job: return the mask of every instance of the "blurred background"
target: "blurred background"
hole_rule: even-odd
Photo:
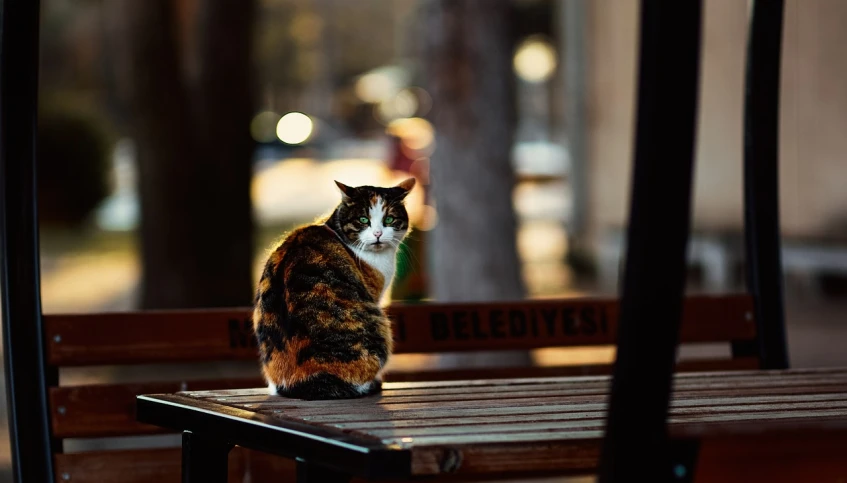
[[[168,308],[248,306],[268,249],[286,230],[330,211],[340,199],[333,179],[349,185],[389,185],[412,175],[419,181],[408,202],[414,231],[402,248],[392,297],[396,302],[489,300],[617,294],[624,225],[628,211],[638,40],[638,1],[634,0],[246,0],[42,0],[39,140],[38,145],[43,312],[94,312]],[[780,153],[781,208],[791,364],[797,367],[845,364],[847,327],[847,165],[847,60],[840,47],[847,39],[847,4],[839,0],[788,0],[785,15]],[[742,104],[748,4],[737,0],[706,0],[689,292],[743,292]],[[144,368],[89,369],[61,374],[64,383],[144,379]],[[612,359],[610,348],[582,351],[540,351],[512,356],[543,364],[568,357],[577,363]],[[232,365],[196,371],[256,373],[257,367]],[[0,436],[0,466],[9,464],[7,434]],[[442,364],[443,359],[401,359],[398,364]],[[488,364],[493,359],[478,356],[469,363]]]

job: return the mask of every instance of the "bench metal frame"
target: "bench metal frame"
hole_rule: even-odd
[[[641,39],[638,118],[626,267],[621,297],[622,314],[605,446],[601,463],[601,481],[618,481],[627,470],[655,474],[666,480],[673,476],[665,472],[669,451],[654,451],[652,457],[636,461],[644,440],[666,442],[666,415],[684,291],[684,270],[689,221],[700,38],[701,0],[642,0]],[[55,384],[58,374],[45,363],[45,339],[40,300],[39,234],[36,200],[36,158],[35,147],[37,115],[39,0],[2,0],[0,43],[0,184],[3,193],[0,214],[0,267],[5,368],[7,381],[13,470],[16,482],[53,481],[53,455],[58,448],[51,436],[47,387]],[[780,251],[778,191],[778,103],[783,0],[753,0],[745,105],[744,201],[748,291],[754,297],[759,351],[765,369],[789,367],[785,340]],[[626,402],[642,398],[650,409],[647,414],[633,412]],[[628,428],[639,428],[639,448],[627,434]],[[669,177],[670,183],[656,184],[658,176]],[[637,330],[649,319],[651,331]]]
[[[601,483],[622,481],[637,473],[656,481],[669,481],[675,477],[671,471],[666,424],[674,359],[680,322],[679,303],[684,295],[686,252],[688,241],[698,97],[702,1],[642,0],[641,7],[641,39],[639,65],[638,104],[632,192],[621,300],[621,323],[599,477]],[[764,370],[789,367],[785,337],[779,220],[778,152],[779,98],[783,0],[753,0],[751,14],[745,85],[744,126],[744,219],[747,265],[747,288],[754,300],[758,330],[758,349]],[[651,325],[651,331],[638,330],[645,322]]]
[[[38,221],[36,203],[36,152],[39,41],[39,0],[3,0],[0,48],[0,181],[3,205],[0,214],[0,281],[2,285],[2,310],[4,354],[13,473],[17,482],[45,482],[53,480],[52,457],[54,446],[50,433],[47,390],[48,382],[58,379],[57,371],[48,370],[45,358],[40,292],[40,270]]]
[[[621,292],[621,318],[599,477],[600,482],[622,481],[628,475],[637,475],[650,481],[663,481],[671,474],[668,463],[657,457],[646,457],[641,448],[648,447],[657,455],[668,455],[670,447],[666,427],[674,361],[679,337],[682,300],[684,296],[697,114],[701,23],[701,0],[681,1],[646,0],[642,2],[636,130],[626,253]]]

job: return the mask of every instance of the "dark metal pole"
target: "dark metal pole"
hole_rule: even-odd
[[[40,296],[38,229],[36,203],[35,145],[36,135],[39,49],[39,0],[2,0],[2,30],[0,40],[0,189],[2,193],[2,209],[0,213],[0,272],[2,288],[2,312],[4,356],[13,471],[17,482],[34,483],[53,481],[52,452],[53,444],[49,427],[47,388],[48,379],[55,377],[55,372],[45,365]]]
[[[784,0],[754,0],[752,8],[747,50],[747,66],[745,84],[744,127],[744,198],[747,288],[753,298],[758,331],[759,351],[763,369],[783,369],[789,367],[789,362],[784,323],[784,307],[779,210],[779,174],[778,170],[781,53]]]
[[[599,483],[645,479],[652,482],[669,481],[673,477],[666,425],[685,286],[686,254],[689,231],[697,110],[701,21],[701,0],[642,0],[641,11],[637,118],[633,173],[625,267],[622,284],[620,325],[599,473]]]

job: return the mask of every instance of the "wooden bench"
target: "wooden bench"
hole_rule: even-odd
[[[140,419],[185,432],[186,483],[226,481],[226,453],[233,444],[275,453],[299,462],[300,482],[345,482],[356,476],[370,481],[415,479],[452,476],[493,480],[544,475],[593,475],[597,466],[607,407],[609,376],[555,378],[532,378],[386,384],[384,394],[353,401],[303,401],[266,395],[263,390],[195,391],[138,397]],[[841,481],[847,474],[847,369],[719,372],[676,375],[668,428],[677,447],[666,463],[666,474],[677,481],[711,482],[746,481],[754,473],[756,481]]]
[[[257,350],[250,320],[250,308],[227,310],[184,310],[90,314],[44,315],[48,365],[55,371],[92,366],[170,365],[256,361],[255,377],[168,381],[151,370],[145,382],[74,385],[55,384],[49,388],[50,425],[59,449],[62,440],[89,439],[163,434],[166,430],[136,421],[135,398],[140,394],[264,387],[259,375]],[[618,324],[618,302],[613,298],[576,298],[570,299],[521,301],[509,303],[391,305],[389,312],[394,322],[397,354],[435,354],[559,347],[605,347],[614,345]],[[716,346],[715,355],[680,360],[679,371],[718,370],[748,370],[760,367],[755,353],[756,325],[752,313],[752,300],[746,295],[687,297],[682,334],[684,347],[705,344]],[[144,440],[138,439],[139,449],[57,452],[54,457],[56,481],[128,483],[155,480],[162,482],[180,481],[179,448],[143,448]],[[566,364],[558,365],[461,369],[455,367],[387,373],[388,382],[604,374],[611,372],[608,364],[584,365]],[[233,482],[249,474],[252,482],[277,480],[279,470],[293,475],[287,461],[239,449],[230,456]]]
[[[619,310],[616,299],[518,302],[514,304],[396,306],[398,354],[619,344],[608,392],[607,463],[600,467],[641,473],[641,451],[655,451],[647,460],[662,463],[669,455],[643,443],[660,440],[667,425],[673,437],[722,441],[717,453],[730,471],[743,459],[744,468],[778,471],[780,476],[799,469],[839,475],[842,468],[828,451],[843,453],[841,392],[820,388],[845,382],[841,371],[808,383],[810,376],[802,371],[740,373],[741,380],[730,380],[730,374],[701,374],[689,379],[671,373],[694,369],[745,368],[787,366],[782,325],[775,141],[778,99],[778,44],[783,2],[754,2],[753,52],[745,113],[753,117],[745,131],[745,234],[747,235],[749,297],[686,298],[681,317],[697,73],[693,66],[698,45],[699,2],[642,2],[642,28],[652,34],[642,37],[641,84],[627,262]],[[202,390],[262,386],[260,380],[166,381],[156,379],[141,383],[68,386],[62,383],[61,372],[71,367],[255,360],[248,309],[41,316],[39,300],[37,215],[35,200],[34,125],[37,112],[38,2],[3,2],[0,182],[3,182],[2,253],[5,353],[9,389],[11,431],[15,475],[27,481],[177,481],[181,459],[177,449],[63,452],[63,445],[72,439],[155,434],[163,430],[150,424],[204,432],[225,420],[237,427],[291,434],[292,421],[280,424],[234,400],[210,410]],[[488,434],[478,440],[481,450],[464,446],[461,465],[449,464],[454,453],[442,446],[434,453],[402,427],[400,450],[419,465],[381,476],[409,477],[410,473],[466,472],[479,454],[486,462],[519,460],[514,457],[528,443]],[[511,391],[516,387],[544,383],[540,380],[493,381],[474,371],[472,382],[466,372],[406,375],[407,379],[452,379],[457,382],[387,383],[386,400],[399,397],[439,397],[436,388],[470,393],[486,385]],[[228,455],[232,482],[248,473],[252,481],[280,480],[279,460],[265,460],[245,449]],[[549,395],[563,403],[549,418],[573,416],[566,408],[581,403],[571,398],[575,390],[592,390],[594,404],[603,405],[602,379],[548,379],[548,384],[561,385]],[[682,342],[721,342],[732,347],[724,361],[671,364],[678,332]],[[665,381],[688,381],[705,410],[686,419],[683,406],[664,418],[663,405],[669,401],[695,401],[670,392]],[[565,465],[553,457],[548,469],[591,468],[601,434],[590,432],[601,419],[580,416],[574,421],[583,432],[562,432],[592,441],[592,452],[582,465]],[[186,411],[154,414],[156,397],[141,398],[140,416],[146,425],[136,421],[134,398],[141,393],[184,393],[176,397]],[[335,432],[321,441],[362,449],[364,433],[386,430],[366,426],[347,439]],[[609,367],[553,368],[542,371],[545,376],[610,372]],[[543,454],[569,448],[532,435],[533,447]],[[546,461],[531,458],[525,450],[517,472],[542,470]],[[642,396],[650,409],[647,417],[628,406],[628,397]],[[736,386],[717,396],[708,389],[714,376]],[[240,443],[264,450],[280,448],[226,435],[224,443]],[[340,464],[332,462],[332,451],[319,456],[318,468]],[[499,404],[491,393],[479,400],[482,410]],[[775,384],[771,377],[793,378],[791,388]],[[204,444],[188,445],[187,462]],[[326,416],[348,417],[351,412],[337,408]],[[529,377],[534,369],[518,368],[511,374]],[[692,55],[671,55],[669,44]],[[288,457],[301,450],[294,446],[280,450]],[[413,437],[411,448],[402,448],[402,437]],[[518,398],[520,409],[537,396]],[[463,419],[456,425],[469,430],[472,420]],[[401,396],[402,391],[423,391],[419,396]],[[208,460],[221,469],[226,458]],[[733,458],[726,448],[747,452]],[[374,403],[372,399],[351,404],[360,407]],[[749,456],[771,453],[768,461]],[[194,427],[196,414],[207,415]],[[436,424],[420,429],[439,432]],[[731,471],[731,477],[744,476],[743,471]],[[699,453],[704,462],[707,445]]]

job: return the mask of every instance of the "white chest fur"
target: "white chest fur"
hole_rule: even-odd
[[[377,252],[364,250],[354,247],[354,251],[360,260],[368,264],[379,271],[384,276],[384,284],[380,296],[381,300],[385,296],[386,292],[391,285],[395,274],[396,266],[396,250],[392,249],[388,249]]]

